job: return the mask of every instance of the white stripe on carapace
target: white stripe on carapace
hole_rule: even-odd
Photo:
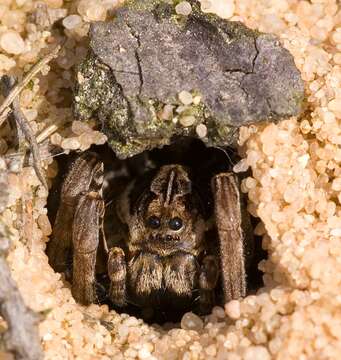
[[[170,173],[168,183],[166,196],[164,206],[166,207],[170,205],[172,192],[174,185],[174,180],[176,175],[174,169],[172,169]]]

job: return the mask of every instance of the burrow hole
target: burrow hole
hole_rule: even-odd
[[[188,138],[181,138],[174,141],[171,145],[145,152],[126,160],[118,160],[108,145],[94,146],[89,150],[98,153],[104,163],[105,173],[105,178],[103,190],[103,196],[106,204],[111,203],[116,188],[112,186],[113,180],[121,176],[126,185],[134,179],[143,176],[149,169],[169,164],[179,164],[193,169],[197,177],[202,177],[201,186],[206,186],[209,194],[209,180],[215,173],[230,171],[239,160],[237,152],[230,148],[222,149],[206,147],[200,140]],[[155,309],[142,309],[132,304],[122,308],[118,308],[112,305],[108,297],[109,278],[107,274],[103,272],[96,275],[98,304],[107,304],[111,308],[121,313],[126,313],[144,320],[149,323],[163,324],[167,322],[176,323],[180,321],[183,314],[189,311],[197,312],[194,303],[175,310],[170,307]],[[64,155],[57,158],[59,172],[55,179],[48,198],[48,216],[53,226],[60,201],[61,186],[70,165],[79,154],[74,153],[69,155]],[[254,293],[263,286],[262,273],[258,269],[258,263],[267,257],[266,253],[261,247],[261,238],[255,236],[254,240],[255,246],[254,254],[247,270],[248,294]],[[63,275],[65,280],[70,283],[72,279],[72,248],[67,261],[67,270]],[[216,291],[216,305],[222,306],[222,287],[218,285]],[[253,228],[257,225],[260,219],[251,218]],[[247,173],[241,174],[241,178],[251,175]]]

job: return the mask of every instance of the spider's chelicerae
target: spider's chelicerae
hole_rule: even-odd
[[[246,267],[253,247],[248,216],[243,207],[236,175],[229,172],[221,172],[203,161],[199,168],[179,163],[157,164],[133,177],[127,177],[128,171],[106,171],[99,155],[93,152],[85,152],[73,161],[62,184],[60,203],[48,251],[51,264],[60,273],[68,270],[68,256],[72,254],[72,293],[76,300],[83,304],[98,302],[97,288],[101,279],[108,277],[107,297],[112,305],[124,308],[131,303],[141,309],[180,310],[192,309],[202,314],[209,312],[218,300],[223,302],[245,296],[247,288],[246,279]]]

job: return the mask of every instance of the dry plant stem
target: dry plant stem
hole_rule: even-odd
[[[39,149],[37,141],[28,121],[23,113],[20,108],[19,97],[17,97],[13,100],[12,107],[13,111],[12,111],[15,121],[22,132],[24,136],[28,143],[29,143],[33,158],[33,166],[37,175],[37,176],[46,189],[49,189],[41,167],[41,161]],[[2,81],[6,95],[11,93],[13,88],[16,81],[13,76],[3,76]]]
[[[62,46],[58,45],[52,52],[48,54],[35,64],[29,72],[24,76],[23,80],[14,87],[13,87],[4,101],[0,107],[0,127],[7,117],[9,113],[8,109],[11,104],[14,100],[26,86],[42,69],[45,65],[49,63],[52,59],[56,57]]]
[[[29,124],[25,116],[21,110],[19,102],[19,98],[18,97],[14,99],[12,106],[13,106],[13,115],[16,122],[22,131],[26,139],[30,145],[30,149],[32,153],[33,159],[33,166],[38,178],[48,191],[48,186],[44,175],[41,166],[41,161],[39,149],[37,141]]]
[[[59,44],[52,52],[48,54],[32,67],[32,69],[26,74],[21,82],[14,86],[14,78],[7,78],[8,86],[12,81],[13,85],[6,89],[6,98],[0,108],[0,127],[11,111],[10,106],[12,103],[13,114],[16,122],[23,133],[30,146],[33,158],[33,166],[37,175],[37,176],[46,189],[49,189],[41,167],[41,160],[37,141],[28,122],[20,108],[18,96],[20,93],[34,76],[40,72],[43,67],[47,64],[56,56],[61,48]]]
[[[56,131],[57,131],[58,127],[57,125],[53,124],[52,124],[39,133],[36,138],[37,143],[39,144],[45,140]]]

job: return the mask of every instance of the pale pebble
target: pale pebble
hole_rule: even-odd
[[[72,138],[67,138],[62,141],[61,143],[61,147],[66,150],[75,150],[79,149],[80,145],[80,143],[78,139],[74,137],[70,137]]]
[[[172,105],[166,104],[163,108],[163,109],[160,115],[161,119],[166,120],[171,120],[173,115],[174,106]]]
[[[80,135],[84,133],[88,133],[92,131],[88,124],[83,121],[74,120],[72,124],[72,132],[76,135]]]
[[[225,305],[225,311],[227,315],[228,316],[232,319],[237,319],[239,318],[241,314],[240,309],[240,305],[239,301],[235,300],[232,300],[226,304]]]
[[[106,17],[107,10],[106,9],[102,4],[97,1],[91,0],[81,0],[78,5],[77,9],[80,15],[82,16],[84,20],[88,22],[95,21],[104,21]]]
[[[202,97],[199,95],[195,96],[194,96],[193,100],[193,104],[195,105],[199,105],[201,101]]]
[[[201,4],[201,8],[203,12],[213,13],[215,14],[219,14],[219,16],[225,19],[227,19],[231,17],[234,13],[235,9],[235,1],[233,0],[200,0]]]
[[[238,163],[234,165],[233,170],[236,173],[244,172],[248,170],[249,166],[247,159],[241,159]]]
[[[178,96],[179,96],[179,100],[185,105],[189,105],[192,104],[193,100],[193,97],[191,93],[187,91],[181,91]]]
[[[16,65],[16,61],[13,59],[3,54],[0,54],[0,70],[4,70],[6,72],[8,71]]]
[[[203,138],[207,136],[208,131],[206,125],[204,124],[198,124],[196,127],[196,134],[197,134],[199,138]]]
[[[81,24],[82,22],[82,20],[80,16],[75,14],[71,15],[70,15],[64,18],[62,22],[63,25],[66,29],[71,30],[75,28]]]
[[[0,46],[3,50],[9,54],[18,55],[24,52],[25,50],[25,43],[20,34],[14,31],[9,31],[2,33],[0,36]]]
[[[200,331],[203,329],[203,324],[204,326],[203,320],[197,315],[191,312],[189,312],[184,314],[181,320],[181,328],[185,330],[189,330]]]
[[[179,119],[180,124],[184,127],[189,127],[193,125],[194,125],[194,124],[196,120],[197,119],[193,116],[189,115],[190,116],[184,116],[180,117],[180,121]]]
[[[191,4],[187,1],[181,1],[180,3],[176,5],[175,10],[178,15],[180,15],[187,16],[191,14],[192,10]]]
[[[53,145],[57,145],[60,146],[62,142],[63,138],[62,137],[59,133],[55,132],[57,133],[52,134],[50,138],[50,140]]]

